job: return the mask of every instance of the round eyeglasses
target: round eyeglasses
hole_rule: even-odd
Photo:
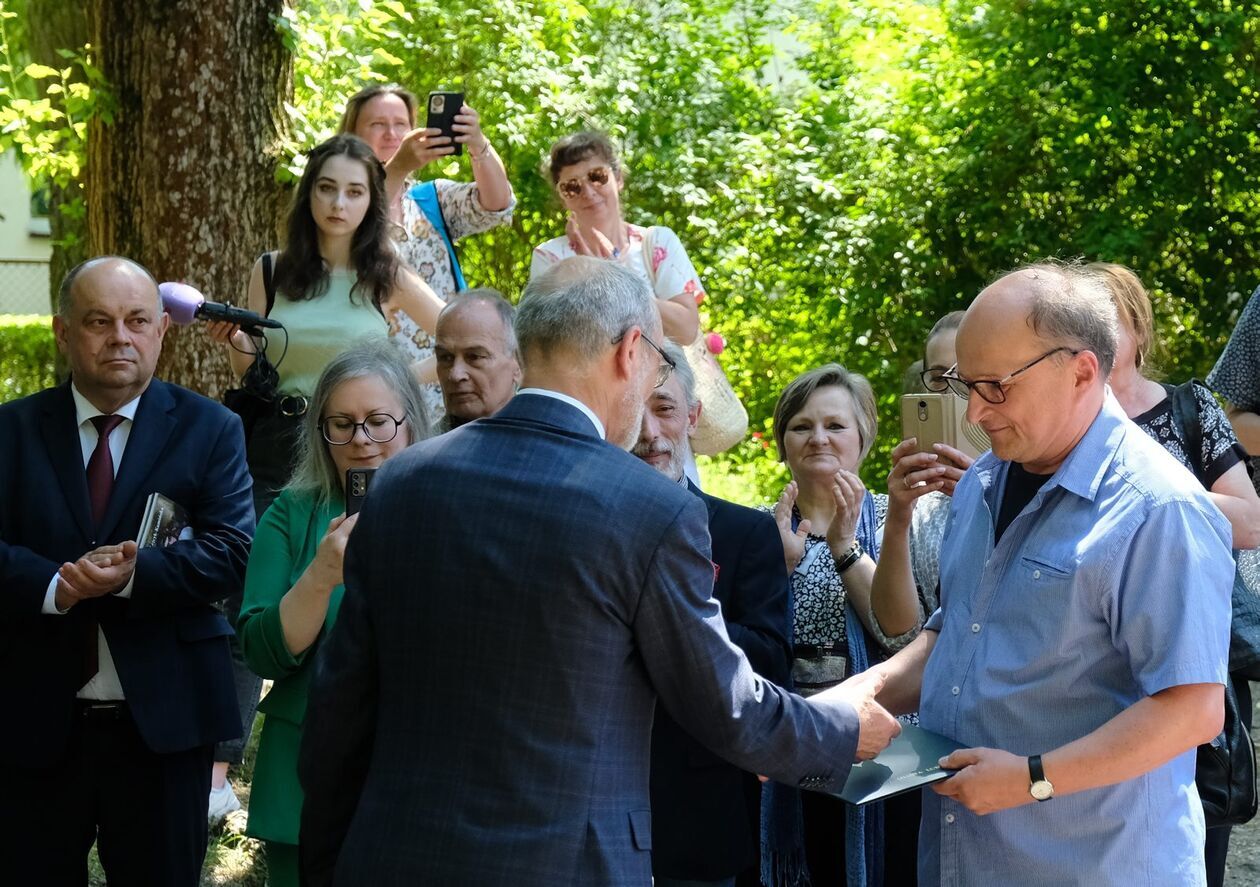
[[[925,390],[929,392],[943,392],[948,390],[949,386],[944,376],[947,370],[939,367],[932,367],[921,372],[920,378]]]
[[[386,443],[392,441],[397,435],[399,427],[405,420],[393,416],[387,413],[374,413],[368,415],[363,421],[357,422],[346,416],[331,416],[323,419],[320,425],[321,434],[328,444],[337,446],[346,445],[352,442],[357,431],[361,428],[369,441],[377,443]]]

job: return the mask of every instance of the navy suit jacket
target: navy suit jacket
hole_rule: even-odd
[[[223,406],[180,387],[154,379],[142,395],[102,524],[93,524],[73,399],[68,383],[0,407],[0,697],[23,728],[0,731],[0,758],[38,765],[54,765],[66,748],[81,680],[82,653],[95,619],[103,630],[130,709],[145,744],[159,754],[185,750],[241,735],[228,647],[229,625],[212,604],[236,591],[242,583],[254,518],[240,420]],[[163,493],[189,511],[195,538],[139,552],[130,600],[112,596],[80,602],[65,615],[41,614],[47,586],[59,567],[98,546],[136,539],[149,494]]]
[[[737,766],[791,783],[838,789],[854,760],[858,720],[849,704],[806,701],[758,678],[728,636],[715,600],[705,509],[700,500],[631,455],[597,438],[588,419],[576,408],[551,398],[520,394],[497,414],[419,444],[388,462],[375,480],[348,546],[344,571],[346,592],[337,621],[318,655],[298,768],[306,792],[300,843],[306,884],[358,885],[648,885],[650,877],[649,735],[657,696],[687,730]]]
[[[713,881],[728,878],[748,869],[758,857],[760,785],[755,775],[728,764],[689,734],[658,704],[652,739],[651,778],[651,805],[653,821],[653,874],[659,877]],[[720,604],[729,638],[744,652],[757,675],[776,683],[787,683],[791,662],[790,592],[779,531],[771,515],[708,495],[689,484],[691,490],[706,506],[716,577],[713,596]]]

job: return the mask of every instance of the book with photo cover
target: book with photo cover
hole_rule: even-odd
[[[153,547],[164,548],[180,540],[192,538],[192,530],[188,513],[183,507],[164,495],[155,492],[148,498],[137,541],[138,547],[143,548]]]
[[[901,733],[876,758],[853,765],[843,789],[836,796],[849,803],[859,806],[905,793],[948,778],[954,771],[942,769],[939,765],[939,759],[962,747],[961,743],[903,721]]]

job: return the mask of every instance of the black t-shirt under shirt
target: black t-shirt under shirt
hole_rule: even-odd
[[[1021,464],[1011,462],[1001,500],[995,531],[995,545],[1009,525],[1020,513],[1052,475],[1048,474],[1034,474],[1023,468]]]

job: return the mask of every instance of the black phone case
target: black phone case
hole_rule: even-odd
[[[346,504],[345,511],[347,517],[358,513],[366,496],[373,476],[377,469],[373,468],[349,468],[346,473]]]
[[[442,134],[454,138],[456,134],[453,129],[454,117],[459,113],[464,101],[464,96],[462,92],[431,92],[428,97],[427,104],[427,115],[426,128],[435,128],[441,130]],[[455,156],[463,154],[463,144],[453,143]]]

